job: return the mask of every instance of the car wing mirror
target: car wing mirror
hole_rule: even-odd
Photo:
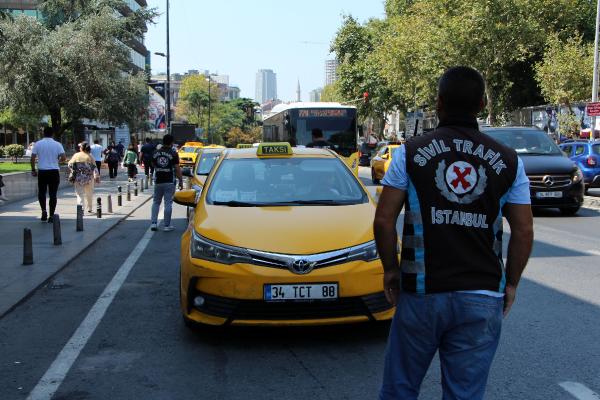
[[[197,203],[197,191],[192,189],[177,191],[174,196],[173,201],[176,203],[184,206],[195,207]]]

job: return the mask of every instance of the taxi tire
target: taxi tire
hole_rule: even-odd
[[[371,173],[371,179],[373,184],[377,185],[381,182],[380,181],[379,179],[376,179],[374,170],[372,168]]]

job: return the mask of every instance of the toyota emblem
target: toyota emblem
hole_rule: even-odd
[[[293,273],[303,275],[303,274],[307,274],[312,271],[317,263],[318,262],[312,262],[305,259],[298,259],[289,264],[289,270]]]
[[[545,186],[550,187],[554,185],[554,181],[552,177],[547,175],[543,177],[542,182],[543,182]]]

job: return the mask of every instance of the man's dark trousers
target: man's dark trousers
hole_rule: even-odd
[[[57,202],[57,193],[60,182],[59,170],[38,170],[38,198],[41,209],[45,212],[46,210],[46,194],[49,193],[49,214],[50,216],[54,215]]]
[[[101,166],[102,162],[100,161],[96,161],[96,163],[95,161],[96,165],[99,175],[101,171]]]
[[[436,352],[439,351],[442,376],[443,400],[478,400],[483,398],[489,372],[499,341],[503,315],[503,298],[462,292],[453,292],[426,294],[418,294],[403,292],[399,296],[395,314],[391,327],[386,354],[384,374],[384,384],[381,389],[380,400],[417,400],[421,383]]]

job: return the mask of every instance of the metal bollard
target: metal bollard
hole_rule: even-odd
[[[58,214],[54,214],[53,223],[53,243],[55,246],[62,245],[61,225],[60,221],[60,217]]]
[[[134,196],[138,196],[138,184],[137,179],[134,183]]]
[[[126,194],[127,198],[126,196],[127,201],[131,201],[131,192],[130,185],[128,182],[127,186],[127,190]]]
[[[81,205],[77,205],[77,210],[76,227],[76,232],[83,231],[83,206]]]
[[[117,204],[120,208],[122,205],[122,187],[120,186],[118,186],[118,193],[117,200]]]
[[[27,228],[24,229],[24,234],[23,239],[24,237],[23,258],[23,265],[29,265],[33,264],[33,259],[32,238],[32,234],[31,229]]]
[[[148,177],[149,186],[152,186],[153,184],[153,182],[152,175]]]
[[[145,181],[145,188],[147,189],[149,188],[149,184],[150,178],[147,174],[146,176]]]
[[[107,198],[107,205],[108,209],[107,212],[111,214],[113,213],[112,199],[111,195],[108,195]]]
[[[140,188],[142,194],[144,191],[144,183],[143,179],[140,179]]]
[[[102,210],[101,199],[99,196],[97,199],[97,218],[102,218]]]

